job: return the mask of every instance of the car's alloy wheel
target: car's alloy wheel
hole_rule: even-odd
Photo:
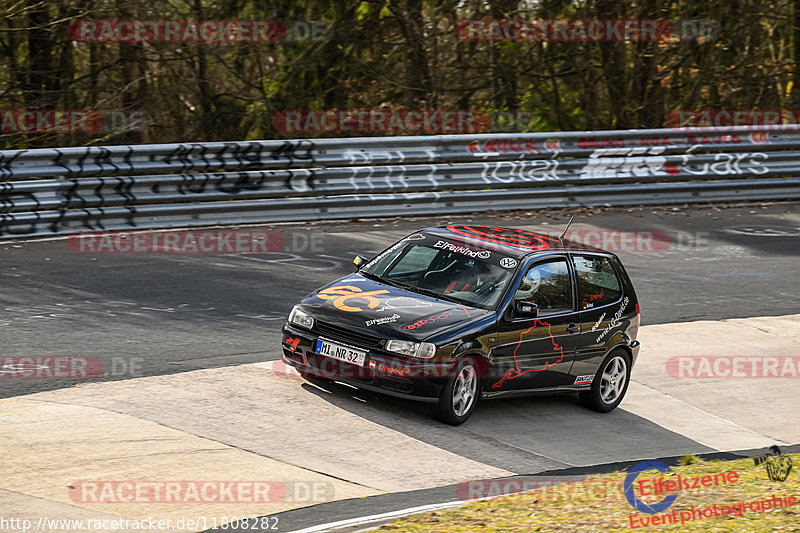
[[[601,412],[608,412],[616,408],[625,396],[630,380],[631,365],[630,356],[624,349],[615,349],[604,359],[593,380],[590,390],[578,393],[582,403],[593,410]]]
[[[604,403],[609,405],[614,403],[621,396],[627,381],[627,364],[623,356],[617,355],[606,364],[601,377],[600,394],[601,398]]]
[[[466,365],[461,370],[456,380],[453,390],[453,410],[456,416],[462,416],[470,410],[475,399],[477,388],[477,374],[473,365]]]
[[[442,421],[454,425],[458,425],[466,421],[471,415],[478,401],[480,392],[480,381],[476,364],[472,359],[468,358],[459,361],[452,376],[443,385],[438,402],[432,406],[435,416]]]

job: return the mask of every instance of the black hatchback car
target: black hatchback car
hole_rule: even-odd
[[[585,405],[600,412],[612,411],[624,398],[638,353],[639,305],[631,282],[617,255],[556,237],[520,230],[492,226],[456,224],[421,230],[402,239],[369,261],[356,256],[357,271],[313,292],[294,307],[283,330],[283,360],[311,381],[334,380],[367,390],[430,403],[437,418],[452,425],[467,421],[480,399],[539,393],[577,392]]]

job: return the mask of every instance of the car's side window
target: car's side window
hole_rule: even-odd
[[[533,265],[525,274],[514,296],[514,300],[537,304],[540,316],[571,311],[573,307],[572,302],[572,292],[570,278],[566,259],[561,258]]]
[[[612,303],[618,300],[621,295],[621,285],[610,260],[606,257],[594,256],[573,255],[573,263],[575,267],[580,310],[589,309]]]

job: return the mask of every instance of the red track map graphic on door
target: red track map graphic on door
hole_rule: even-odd
[[[492,385],[492,388],[500,388],[505,381],[509,381],[517,378],[528,372],[537,372],[542,371],[563,361],[563,347],[556,342],[551,331],[551,325],[538,319],[536,319],[531,327],[520,333],[520,339],[514,350],[514,368],[507,370],[502,378],[497,382]],[[520,370],[517,358],[517,352],[524,339],[524,336],[538,326],[547,326],[548,330],[548,334],[553,344],[554,350],[560,352],[560,358],[556,361],[551,363],[545,362],[544,368],[530,369],[524,371]]]

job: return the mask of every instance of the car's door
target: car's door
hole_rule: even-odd
[[[577,339],[575,358],[571,371],[575,384],[590,384],[605,354],[605,338],[614,326],[615,314],[620,307],[623,294],[621,282],[610,258],[599,254],[575,253],[571,255],[575,275],[581,332]]]
[[[510,390],[553,387],[568,384],[575,344],[580,328],[574,302],[573,284],[566,254],[549,257],[533,263],[526,271],[514,295],[511,305],[515,306],[517,302],[526,302],[538,305],[538,316],[513,316],[512,320],[501,319],[498,323],[498,334],[497,343],[492,355],[493,367],[492,378],[487,390]]]

